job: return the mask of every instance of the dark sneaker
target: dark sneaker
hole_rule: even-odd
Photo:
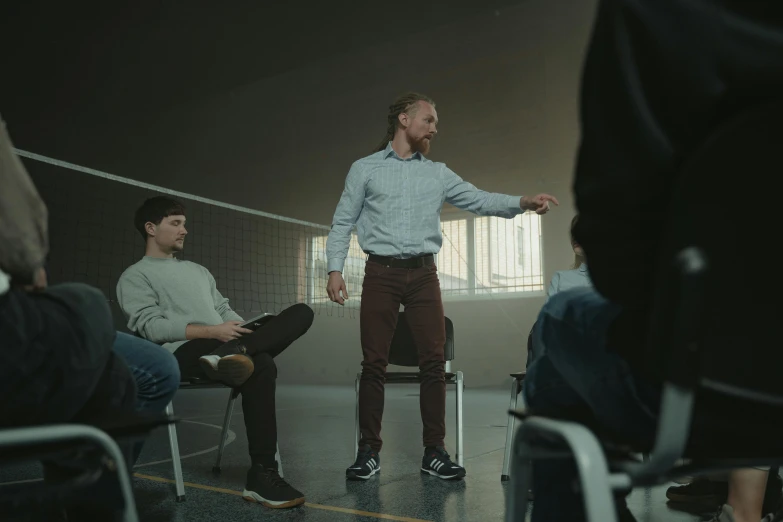
[[[780,506],[775,512],[771,512],[764,517],[761,522],[779,522],[783,521],[783,506]]]
[[[442,446],[435,448],[429,448],[425,449],[425,454],[422,461],[421,472],[429,474],[446,480],[463,478],[466,474],[466,470],[462,467],[452,462],[449,455]]]
[[[274,468],[264,468],[260,466],[253,466],[248,472],[246,486],[242,495],[245,500],[261,504],[269,508],[280,509],[293,507],[304,504],[305,499],[303,494],[288,484],[278,473],[276,462]]]
[[[781,508],[783,505],[783,480],[778,473],[773,473],[768,480],[765,491],[765,495],[762,509],[762,513],[776,513],[772,520],[783,520],[783,512],[781,512]]]
[[[358,451],[356,460],[354,464],[346,470],[346,478],[349,480],[366,480],[380,471],[380,459],[378,453],[371,449],[369,445],[363,445]]]
[[[209,379],[221,382],[233,388],[237,388],[244,384],[254,371],[254,365],[252,359],[245,355],[239,354],[222,356],[215,355],[207,355],[199,358],[199,363],[204,372]]]
[[[669,487],[666,492],[667,498],[673,502],[689,504],[694,506],[705,507],[711,510],[725,503],[728,495],[728,482],[724,482],[712,481],[705,478],[695,478],[691,483],[686,485]]]
[[[673,486],[667,489],[666,494],[667,498],[675,503],[686,504],[689,508],[709,511],[726,503],[728,495],[728,481],[712,481],[705,478],[696,478],[689,484],[681,486]],[[768,481],[766,487],[762,513],[773,513],[783,500],[783,481],[778,474],[773,474]]]

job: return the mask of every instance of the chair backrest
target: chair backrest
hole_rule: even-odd
[[[782,219],[773,182],[783,175],[783,103],[777,102],[745,112],[719,128],[683,166],[672,195],[666,230],[661,238],[660,258],[646,360],[664,380],[687,386],[694,386],[708,393],[761,403],[783,405],[783,343],[781,339],[781,289],[779,271],[773,251]],[[698,271],[699,257],[705,262],[706,270]]]
[[[404,312],[400,312],[395,332],[392,341],[389,354],[389,363],[394,365],[403,366],[418,366],[418,351],[416,346]],[[444,348],[445,361],[450,361],[454,359],[454,330],[452,321],[447,316],[445,319],[446,341]]]
[[[115,330],[119,331],[124,333],[133,334],[127,327],[127,319],[118,302],[114,300],[108,300],[109,305],[111,312],[114,326]]]

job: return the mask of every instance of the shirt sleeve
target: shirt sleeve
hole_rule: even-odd
[[[556,272],[551,279],[549,287],[547,293],[547,301],[554,295],[559,292],[560,280],[560,272]]]
[[[224,297],[217,288],[217,284],[213,275],[205,267],[203,272],[206,272],[209,280],[209,287],[212,294],[212,301],[215,305],[215,311],[222,317],[224,321],[244,321],[241,316],[234,311],[228,303],[228,297]]]
[[[223,296],[222,295],[217,288],[215,279],[205,267],[204,269],[209,281],[214,308],[224,321],[244,321],[244,319],[235,312],[229,305],[229,299]]]
[[[461,209],[483,216],[494,216],[508,218],[512,218],[524,212],[520,206],[521,196],[512,196],[503,194],[486,192],[465,181],[450,169],[443,165],[443,177],[445,188],[445,201]]]
[[[363,208],[365,196],[365,176],[359,162],[353,164],[347,176],[344,189],[333,218],[330,232],[327,239],[326,251],[327,257],[327,272],[337,271],[342,272],[350,244],[351,232],[357,221]]]
[[[120,277],[116,288],[119,305],[128,318],[128,328],[150,341],[160,344],[185,340],[188,323],[184,320],[176,321],[168,318],[160,307],[157,293],[143,274],[131,271],[127,272]]]

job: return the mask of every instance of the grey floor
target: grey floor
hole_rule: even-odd
[[[448,482],[419,473],[422,451],[417,386],[398,385],[387,387],[381,474],[364,483],[345,482],[344,471],[354,459],[354,387],[312,386],[278,386],[278,434],[286,480],[306,494],[307,506],[285,511],[270,510],[240,499],[248,464],[241,400],[237,402],[220,476],[211,474],[228,392],[222,389],[182,391],[175,400],[175,414],[183,420],[178,426],[187,497],[185,503],[174,502],[173,474],[166,430],[155,431],[147,444],[136,468],[135,492],[141,520],[146,522],[218,520],[222,522],[251,520],[362,521],[392,520],[403,521],[480,521],[503,520],[506,488],[500,482],[506,427],[507,392],[499,389],[465,389],[465,465],[469,473],[464,481]],[[640,522],[689,522],[705,518],[672,510],[665,503],[664,487],[633,492],[628,504]],[[0,482],[30,480],[40,475],[33,466],[0,470]],[[448,391],[447,446],[453,455],[454,391]]]

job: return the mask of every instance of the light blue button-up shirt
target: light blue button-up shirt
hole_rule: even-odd
[[[587,287],[592,286],[592,282],[588,271],[588,267],[586,263],[582,263],[577,269],[559,271],[554,274],[550,283],[547,295],[547,300],[557,293],[574,288]]]
[[[401,159],[392,148],[390,142],[386,149],[356,161],[347,175],[345,187],[335,213],[326,246],[327,260],[327,271],[342,271],[348,251],[352,226],[357,225],[359,245],[365,253],[397,258],[407,258],[439,252],[442,244],[440,213],[444,202],[479,215],[512,218],[523,212],[520,206],[520,197],[486,192],[463,180],[444,164],[430,161],[418,152],[408,159]]]

